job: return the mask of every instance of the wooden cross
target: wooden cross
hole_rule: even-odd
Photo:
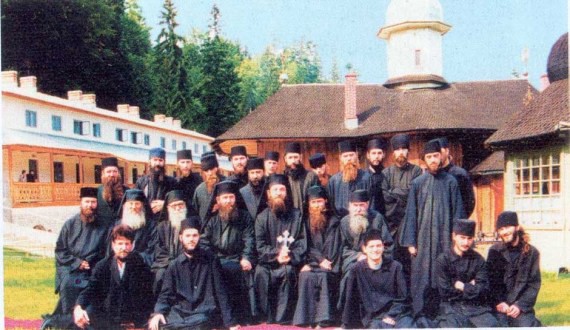
[[[282,235],[278,236],[277,238],[277,242],[283,244],[287,249],[288,247],[288,246],[294,242],[294,239],[287,230],[285,230]]]

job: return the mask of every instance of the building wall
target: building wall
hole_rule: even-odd
[[[442,38],[441,33],[430,29],[425,28],[423,29],[405,30],[391,34],[388,43],[387,51],[388,53],[388,74],[389,78],[393,78],[413,74],[432,74],[442,76]],[[421,65],[417,66],[415,60],[416,50],[421,50]]]

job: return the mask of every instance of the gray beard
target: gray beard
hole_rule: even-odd
[[[146,223],[146,219],[145,212],[143,209],[140,214],[137,214],[132,212],[128,209],[124,209],[123,211],[123,215],[121,221],[121,223],[127,225],[133,229],[134,230],[144,227]]]
[[[357,215],[353,216],[351,214],[349,221],[349,227],[352,233],[359,235],[365,231],[368,227],[369,223],[367,217],[361,215]]]
[[[169,220],[172,227],[175,228],[176,232],[178,232],[180,228],[181,223],[185,218],[186,220],[187,213],[187,209],[185,209],[178,211],[174,211],[170,210],[168,211],[169,215]]]

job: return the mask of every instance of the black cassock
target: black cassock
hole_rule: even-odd
[[[115,221],[116,218],[120,216],[118,212],[121,205],[121,200],[113,201],[110,203],[103,199],[103,185],[98,187],[97,200],[97,219],[103,224],[107,226],[111,226]],[[123,185],[123,190],[124,192],[129,189],[127,186]]]
[[[366,170],[370,174],[371,178],[371,187],[370,191],[371,195],[370,194],[371,203],[374,207],[373,209],[385,216],[386,211],[384,199],[383,194],[382,185],[385,180],[384,174],[381,169],[377,172],[373,172],[370,168]]]
[[[439,293],[441,300],[439,317],[439,327],[451,327],[455,328],[468,327],[497,327],[497,321],[491,313],[492,310],[488,302],[489,284],[488,276],[484,258],[478,253],[472,249],[465,251],[461,257],[451,249],[440,254],[436,261],[436,273]],[[460,281],[464,283],[464,290],[460,291],[454,287],[456,281]]]
[[[87,285],[91,270],[79,270],[80,263],[85,259],[89,264],[91,269],[95,268],[96,263],[104,257],[105,253],[105,243],[108,226],[98,223],[97,217],[93,223],[84,223],[78,214],[66,221],[61,230],[57,241],[55,251],[56,267],[55,292],[59,293],[60,297],[52,317],[56,326],[66,327],[69,322],[72,322],[71,318],[74,305],[78,295]]]
[[[227,180],[233,181],[237,183],[240,189],[247,185],[248,183],[248,175],[247,171],[242,174],[234,174],[227,177]]]
[[[157,237],[155,249],[154,260],[151,268],[155,276],[154,280],[153,291],[157,296],[160,292],[164,273],[171,261],[175,259],[182,251],[182,248],[179,242],[179,234],[177,228],[171,225],[170,221],[166,220],[159,223],[157,227]]]
[[[454,176],[458,183],[463,202],[464,210],[466,217],[469,217],[473,211],[475,207],[476,201],[472,181],[468,172],[464,169],[451,163],[449,165],[443,168],[443,170]]]
[[[210,206],[212,199],[213,189],[211,194],[207,191],[207,187],[205,182],[201,182],[197,187],[192,198],[192,204],[194,211],[198,212],[201,220],[201,225],[204,226],[207,219],[206,219]],[[226,180],[225,176],[219,175],[219,182]]]
[[[142,227],[135,230],[135,238],[133,242],[133,251],[139,253],[147,265],[151,267],[154,261],[155,249],[157,242],[157,223],[154,221],[147,215],[145,225]],[[117,219],[113,226],[109,229],[107,237],[107,256],[113,255],[111,244],[111,240],[112,228],[117,225],[121,224],[121,219]]]
[[[153,276],[149,268],[137,253],[128,256],[125,263],[123,276],[121,277],[115,257],[107,257],[99,262],[94,269],[86,289],[82,291],[77,300],[77,304],[87,311],[92,325],[95,329],[102,329],[119,328],[121,323],[134,323],[136,328],[144,327],[153,309],[154,302],[152,292],[152,286]]]
[[[252,290],[251,298],[254,298],[253,291],[253,271],[256,261],[254,235],[254,224],[252,219],[246,210],[238,210],[239,214],[237,218],[230,221],[223,221],[217,213],[212,216],[207,223],[202,233],[200,243],[204,249],[209,250],[218,257],[221,263],[222,278],[227,291],[228,291],[229,301],[235,316],[240,323],[248,321],[252,311],[248,307],[248,303],[250,290]],[[244,273],[239,262],[243,259],[248,260],[252,265],[252,271]],[[253,305],[255,301],[249,301],[249,305]]]
[[[180,177],[176,178],[176,183],[173,190],[183,190],[183,197],[187,207],[188,211],[188,216],[197,214],[197,211],[193,209],[192,199],[194,195],[196,189],[203,181],[199,173],[192,173],[186,177]]]
[[[299,272],[298,293],[298,298],[295,312],[293,320],[293,325],[312,325],[324,322],[335,322],[335,316],[334,309],[338,296],[340,277],[341,248],[340,223],[340,219],[334,215],[328,214],[328,221],[326,226],[323,231],[313,232],[307,229],[308,252],[305,263],[311,267],[311,271]],[[320,268],[320,263],[325,259],[332,262],[332,268],[330,271]]]
[[[413,328],[413,320],[410,314],[411,310],[408,291],[401,264],[389,258],[384,258],[379,269],[371,269],[365,259],[356,263],[348,277],[347,284],[347,297],[342,312],[342,323],[350,328],[392,328],[382,321],[384,317],[389,317],[395,320],[397,328]]]
[[[293,207],[302,210],[304,205],[307,194],[309,188],[315,185],[320,185],[318,177],[313,171],[304,170],[304,173],[300,175],[296,180],[290,175],[288,175],[289,183],[291,190],[291,198],[293,202]]]
[[[341,218],[348,214],[349,200],[351,192],[361,189],[367,190],[372,197],[372,179],[369,172],[359,169],[357,177],[354,181],[348,183],[343,181],[342,176],[342,172],[337,173],[330,178],[328,185],[328,194],[330,198],[329,202],[333,207],[337,215]],[[370,208],[375,209],[374,201],[371,199]]]
[[[152,175],[146,175],[139,178],[135,184],[135,188],[142,190],[147,198],[149,205],[155,200],[164,200],[167,193],[174,189],[176,185],[176,178],[166,175],[164,175],[163,181],[154,180]],[[158,223],[161,211],[153,214],[152,219]]]
[[[167,322],[166,326],[170,329],[186,329],[202,325],[206,325],[211,328],[220,326],[220,315],[224,326],[229,327],[237,324],[233,318],[231,308],[228,302],[228,296],[221,277],[221,268],[220,261],[210,252],[198,248],[193,251],[192,259],[182,252],[168,267],[164,275],[162,288],[153,312],[165,315]]]
[[[367,230],[359,234],[353,232],[350,228],[350,214],[341,219],[340,229],[342,244],[342,274],[339,297],[338,308],[341,309],[345,301],[346,287],[346,281],[351,270],[354,266],[362,252],[361,248],[363,243],[364,235],[368,230],[375,229],[380,230],[382,234],[382,240],[386,246],[384,253],[385,256],[391,256],[393,240],[385,221],[384,217],[378,212],[369,209],[367,216],[369,223]]]
[[[295,305],[297,268],[302,265],[307,249],[307,243],[304,223],[299,210],[291,209],[277,217],[270,209],[266,209],[258,215],[255,224],[255,237],[258,256],[258,264],[256,268],[255,281],[259,310],[267,319],[267,323],[283,323],[291,320]],[[283,244],[278,242],[278,237],[286,235],[286,231],[294,240],[289,246],[289,255],[291,259],[287,265],[278,264],[277,257]]]
[[[450,249],[452,245],[451,234],[454,220],[461,219],[465,216],[457,182],[453,176],[443,171],[434,174],[426,173],[412,181],[406,209],[406,215],[401,230],[399,241],[402,247],[417,247],[417,257],[412,257],[411,268],[411,284],[410,291],[412,296],[414,313],[419,314],[426,311],[427,316],[432,317],[437,312],[437,297],[438,299],[436,268],[435,260],[439,254]]]
[[[259,193],[256,193],[250,184],[248,184],[239,190],[246,205],[252,219],[255,219],[260,212],[266,207],[266,199],[264,195],[265,192],[263,188],[261,189]]]

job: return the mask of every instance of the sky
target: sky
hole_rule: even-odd
[[[303,41],[313,41],[316,45],[323,66],[322,74],[330,78],[332,63],[336,61],[342,75],[346,73],[346,64],[350,63],[359,75],[359,83],[384,83],[387,78],[386,42],[375,35],[384,24],[389,0],[187,0],[173,0],[178,13],[178,35],[189,35],[194,28],[206,33],[211,17],[210,12],[215,2],[221,13],[221,34],[226,38],[237,42],[252,55],[261,55],[269,44],[273,44],[278,49]],[[440,0],[443,10],[444,22],[453,26],[443,38],[443,76],[449,82],[511,79],[513,70],[520,73],[528,71],[531,83],[538,88],[540,76],[546,72],[547,58],[553,44],[562,34],[568,31],[568,4],[566,0]],[[153,42],[160,31],[161,0],[139,0],[146,22],[152,29]],[[528,65],[523,64],[521,54],[526,47],[529,54]]]

